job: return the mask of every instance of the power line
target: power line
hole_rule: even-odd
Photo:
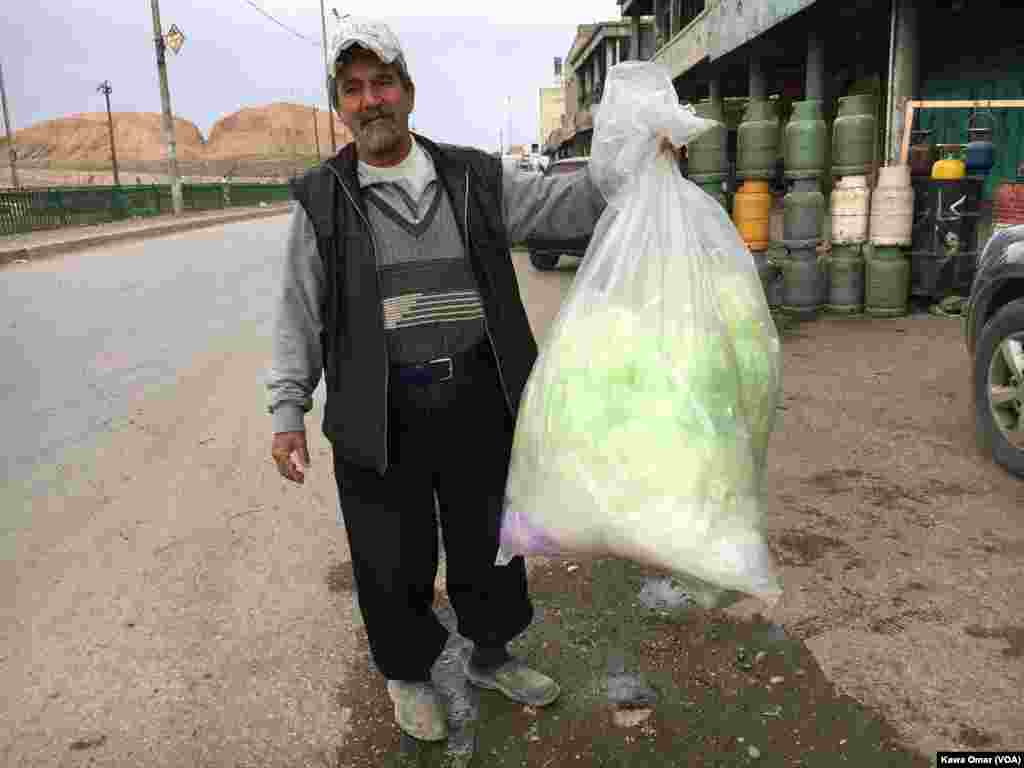
[[[287,25],[276,18],[251,0],[243,0],[248,4],[268,19],[299,38],[310,43],[315,46],[320,47],[320,42],[306,36]]]

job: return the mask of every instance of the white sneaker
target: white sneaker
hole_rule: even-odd
[[[444,705],[440,696],[433,684],[429,682],[411,682],[388,680],[387,685],[388,693],[395,705],[395,719],[401,730],[417,740],[426,741],[441,741],[447,738],[447,719]]]

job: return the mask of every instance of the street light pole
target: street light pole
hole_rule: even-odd
[[[178,172],[174,126],[166,68],[165,51],[166,46],[162,32],[159,11],[159,0],[151,0],[157,62],[161,95],[163,118],[163,130],[167,144],[168,160],[168,168],[171,181],[172,203],[174,215],[181,215],[183,208],[181,181]]]
[[[106,80],[98,86],[97,91],[101,92],[105,95],[108,120],[109,134],[113,169],[114,183],[115,187],[120,187],[118,164],[116,153],[114,129],[110,104],[110,95],[112,88],[110,81]]]
[[[318,129],[318,116],[317,109],[314,105],[313,110],[313,122],[317,159],[318,157],[318,164],[321,160],[321,156]]]
[[[11,170],[12,181],[12,185],[15,189],[19,188],[19,183],[16,166],[16,151],[14,147],[14,132],[9,120],[5,88],[4,85],[2,65],[0,63],[0,102],[2,102],[2,107],[4,122],[5,134],[8,144],[8,152]]]
[[[330,90],[330,81],[328,75],[330,67],[328,56],[326,30],[326,20],[324,6],[324,0],[320,0],[321,15],[322,21],[322,34],[324,61],[324,68],[325,88],[327,96],[327,100],[332,154],[336,154],[337,150],[333,108]]]
[[[505,126],[508,121],[511,104],[511,96],[506,96],[505,103],[505,110],[503,114],[502,127],[501,125],[499,144],[500,142],[500,147],[499,152],[502,157],[504,156],[504,149],[503,134]]]

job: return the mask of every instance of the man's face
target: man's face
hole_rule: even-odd
[[[372,52],[356,48],[349,63],[342,67],[337,78],[339,115],[343,123],[352,131],[361,160],[391,165],[400,161],[411,141],[409,130],[409,115],[413,109],[415,91],[410,83],[408,91],[400,78],[397,65],[384,63]]]

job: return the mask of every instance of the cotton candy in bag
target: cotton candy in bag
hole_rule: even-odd
[[[764,468],[780,390],[780,345],[753,259],[721,205],[682,176],[672,157],[658,151],[658,133],[681,146],[714,125],[681,104],[663,65],[628,61],[611,68],[596,117],[589,173],[608,201],[572,287],[541,348],[520,402],[506,492],[498,563],[517,555],[593,554],[622,557],[673,572],[701,604],[711,607],[745,592],[773,604],[781,593],[762,529]]]

